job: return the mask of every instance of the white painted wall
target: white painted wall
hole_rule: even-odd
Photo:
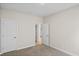
[[[0,19],[0,54],[1,52],[1,17]]]
[[[6,10],[2,9],[1,12],[2,10],[1,18],[9,19],[10,20],[11,19],[16,21],[17,23],[17,31],[16,35],[17,33],[16,37],[17,43],[16,42],[17,49],[27,48],[28,47],[36,45],[35,44],[35,31],[34,33],[35,27],[34,29],[35,24],[41,24],[42,22],[42,18],[40,17],[35,16],[22,13],[10,10]]]
[[[50,40],[51,47],[55,47],[62,50],[63,51],[65,51],[73,55],[79,55],[79,6],[72,8],[61,12],[54,14],[56,15],[52,15],[50,16],[45,18],[45,22],[46,24],[50,24],[50,38],[51,42]]]
[[[0,10],[0,29],[1,27],[1,8]],[[1,28],[0,30],[0,44],[1,42]],[[1,53],[1,43],[0,45],[0,55]]]

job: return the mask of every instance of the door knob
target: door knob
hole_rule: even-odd
[[[16,38],[15,36],[14,38]]]

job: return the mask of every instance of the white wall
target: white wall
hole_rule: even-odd
[[[0,11],[0,29],[1,27],[1,9]],[[1,42],[1,28],[0,30],[0,44]],[[0,45],[0,54],[1,52],[1,43]]]
[[[50,38],[51,42],[50,40],[51,47],[55,47],[62,50],[67,52],[73,55],[79,55],[79,6],[63,11],[51,16],[49,16],[45,18],[45,22],[46,24],[50,24]]]
[[[1,52],[1,17],[0,19],[0,54]]]
[[[3,10],[2,8],[1,13],[2,11],[1,18],[3,18],[13,20],[15,20],[17,23],[17,33],[15,34],[17,34],[16,38],[17,42],[17,49],[20,49],[32,46],[36,45],[35,44],[35,35],[34,37],[35,34],[34,29],[35,31],[34,25],[37,24],[41,24],[42,22],[42,18],[40,17],[35,16],[22,13],[10,10]]]

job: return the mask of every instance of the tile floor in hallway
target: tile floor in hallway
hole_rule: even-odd
[[[48,47],[48,46],[43,45],[41,46],[36,46],[32,47],[19,50],[15,51],[8,52],[1,55],[2,56],[69,56],[69,55],[56,49]]]

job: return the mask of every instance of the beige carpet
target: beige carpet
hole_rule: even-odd
[[[8,52],[1,55],[2,56],[69,56],[69,55],[57,50],[53,48],[48,47],[48,46],[43,45],[41,46],[36,46],[32,47],[19,50],[15,51]]]

